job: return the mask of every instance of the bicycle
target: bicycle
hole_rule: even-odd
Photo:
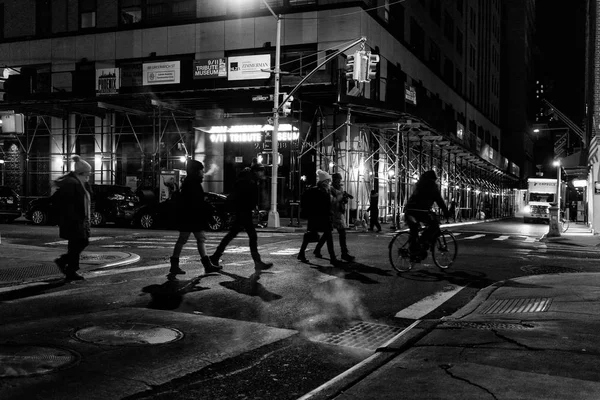
[[[564,233],[568,230],[569,226],[569,220],[565,215],[565,210],[561,210],[560,213],[560,217],[561,229],[562,233]]]
[[[422,241],[423,232],[427,229],[427,225],[421,224],[419,230],[417,239],[420,246],[419,254],[411,254],[409,249],[410,239],[410,231],[404,231],[398,232],[391,240],[388,246],[390,263],[397,272],[406,272],[413,268],[414,264],[427,258],[427,250],[431,250],[432,259],[436,266],[442,269],[446,269],[452,265],[456,258],[458,251],[458,244],[456,238],[448,229],[440,230],[428,240]],[[434,213],[430,213],[431,217],[438,221],[437,217]]]

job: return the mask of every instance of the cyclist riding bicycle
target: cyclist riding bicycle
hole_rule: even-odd
[[[449,215],[449,211],[442,197],[439,189],[436,183],[437,178],[436,174],[432,169],[423,173],[415,185],[414,190],[407,202],[405,208],[405,221],[409,227],[410,235],[410,243],[409,250],[412,258],[416,261],[420,255],[421,247],[417,240],[420,224],[424,223],[427,227],[422,235],[422,240],[427,241],[434,236],[440,229],[438,220],[430,212],[434,202],[439,206],[444,213],[446,219]]]

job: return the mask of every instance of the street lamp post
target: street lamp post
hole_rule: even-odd
[[[561,164],[560,160],[554,160],[553,165],[557,167],[557,186],[556,201],[559,208],[560,210],[561,204],[561,197],[560,199],[561,191]]]

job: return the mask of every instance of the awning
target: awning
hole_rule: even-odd
[[[565,172],[565,174],[571,177],[575,177],[585,179],[587,178],[588,170],[587,162],[584,151],[579,151],[568,156],[562,159],[561,162],[562,167]]]

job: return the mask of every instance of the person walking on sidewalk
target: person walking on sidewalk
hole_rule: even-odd
[[[353,197],[342,189],[342,175],[338,173],[334,173],[332,176],[332,183],[330,189],[331,202],[332,222],[333,228],[337,229],[339,236],[339,240],[342,254],[341,259],[350,262],[354,260],[354,256],[350,255],[347,245],[347,239],[346,230],[347,228],[345,215],[347,202]],[[327,236],[323,235],[315,247],[313,254],[318,258],[322,258],[321,249],[327,240]]]
[[[371,190],[370,199],[370,204],[366,211],[370,212],[370,226],[369,231],[373,231],[375,226],[377,228],[377,232],[381,232],[381,227],[379,221],[379,211],[378,198],[378,194],[376,190]]]
[[[325,244],[326,242],[331,264],[336,265],[339,263],[334,250],[332,235],[332,213],[330,188],[331,176],[325,171],[317,170],[317,185],[310,188],[303,194],[301,204],[308,219],[307,226],[307,231],[304,235],[300,250],[297,256],[298,260],[304,262],[308,262],[305,253],[308,244],[313,241],[318,241],[318,233],[323,232],[321,239]]]
[[[454,223],[456,223],[456,201],[453,197],[450,202],[449,209],[449,213],[446,219],[446,223],[450,223],[449,222],[450,217],[452,217]]]
[[[92,192],[89,180],[92,167],[78,155],[74,155],[72,159],[74,163],[74,170],[54,181],[57,189],[51,197],[51,204],[58,216],[59,236],[68,241],[67,252],[54,260],[67,281],[81,280],[85,278],[78,273],[81,253],[89,245],[90,229],[91,202]]]
[[[183,247],[187,242],[192,232],[196,240],[197,247],[205,273],[218,272],[222,268],[212,264],[207,254],[205,245],[206,239],[205,230],[208,228],[209,218],[211,219],[210,206],[205,200],[202,184],[205,171],[204,166],[201,161],[193,160],[188,160],[186,167],[187,174],[182,184],[180,192],[176,201],[177,209],[177,225],[179,232],[179,236],[173,250],[172,256],[170,258],[170,275],[186,274],[179,266],[179,258]]]
[[[229,243],[244,229],[249,237],[249,243],[251,255],[257,271],[269,269],[274,265],[270,262],[263,262],[258,251],[258,238],[253,221],[253,211],[257,208],[258,202],[260,181],[264,179],[265,173],[265,166],[254,159],[251,166],[243,170],[239,175],[233,191],[228,197],[227,201],[234,212],[234,219],[228,233],[223,238],[214,253],[210,258],[213,265],[218,266],[221,257]]]

